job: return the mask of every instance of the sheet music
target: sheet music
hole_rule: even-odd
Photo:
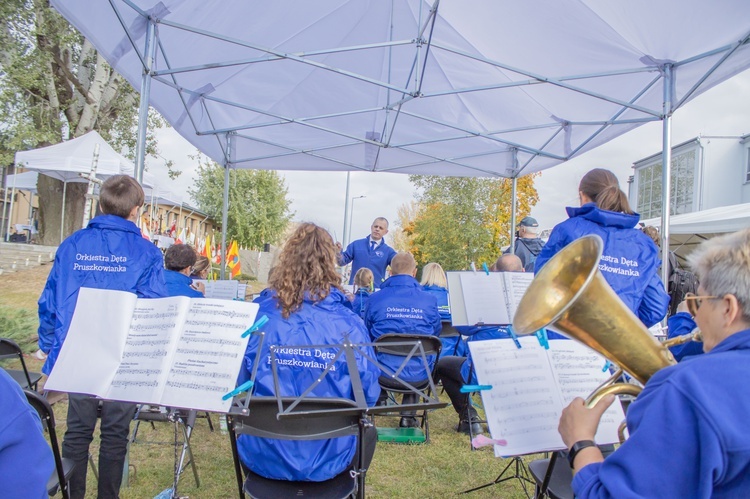
[[[495,446],[495,456],[511,456],[566,448],[556,429],[562,410],[575,396],[585,397],[609,375],[600,371],[605,360],[587,347],[568,340],[550,340],[550,351],[545,350],[533,335],[519,338],[522,348],[518,349],[511,339],[480,341],[469,343],[479,383],[493,387],[481,393],[492,438],[507,440],[507,446]],[[619,403],[615,403],[607,412],[597,434],[597,443],[611,443],[617,441],[616,428],[624,417]]]
[[[220,397],[234,389],[239,371],[243,360],[248,339],[241,339],[241,334],[252,325],[259,306],[255,304],[239,301],[207,300],[192,300],[179,343],[174,353],[161,404],[179,407],[193,407],[199,399],[207,411],[228,412],[232,400],[222,401]]]
[[[459,274],[463,291],[468,325],[483,324],[502,325],[511,323],[512,319],[509,315],[504,292],[504,281],[501,273],[480,273],[468,272]]]
[[[234,300],[238,297],[239,281],[226,279],[224,280],[194,280],[194,282],[202,282],[205,286],[205,297],[213,299]]]
[[[534,274],[530,272],[501,272],[504,280],[504,288],[506,295],[506,302],[508,306],[508,311],[512,321],[520,302],[534,278]]]

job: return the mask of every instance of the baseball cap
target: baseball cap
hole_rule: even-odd
[[[538,223],[537,220],[532,217],[528,216],[526,217],[525,217],[520,221],[518,225],[528,227],[538,227]]]

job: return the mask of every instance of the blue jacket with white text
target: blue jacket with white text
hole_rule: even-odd
[[[361,268],[369,268],[373,273],[374,278],[373,283],[375,288],[379,288],[385,279],[386,268],[390,265],[392,259],[397,254],[395,250],[386,244],[384,239],[373,251],[370,247],[370,235],[365,238],[353,241],[347,247],[338,257],[338,261],[339,265],[345,265],[352,262],[349,284],[353,284],[354,278],[357,272]]]
[[[570,218],[555,226],[546,244],[536,259],[535,273],[539,272],[546,262],[570,243],[586,235],[596,234],[602,238],[604,245],[599,267],[605,279],[623,302],[648,327],[658,323],[666,314],[670,299],[658,275],[660,263],[657,247],[649,237],[635,227],[641,215],[636,214],[630,215],[602,210],[592,203],[588,203],[579,208],[569,207],[565,208]]]

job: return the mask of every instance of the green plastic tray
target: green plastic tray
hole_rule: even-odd
[[[421,428],[383,428],[377,427],[378,440],[379,442],[402,443],[424,443],[426,440],[424,432]]]

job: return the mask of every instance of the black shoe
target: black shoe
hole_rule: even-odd
[[[400,421],[399,426],[401,428],[418,428],[421,426],[420,425],[418,421],[415,417],[402,417]]]
[[[481,424],[475,419],[472,419],[471,422],[464,420],[460,421],[456,428],[455,428],[457,432],[463,433],[469,435],[471,434],[476,435],[483,433],[483,429]]]

